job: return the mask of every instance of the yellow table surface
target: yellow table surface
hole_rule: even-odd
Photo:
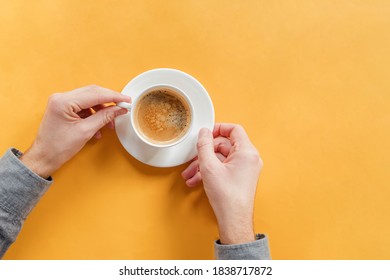
[[[217,122],[242,123],[264,159],[264,168],[259,182],[255,210],[255,231],[269,234],[272,257],[276,259],[390,259],[390,151],[390,1],[294,1],[143,1],[41,1],[1,0],[0,5],[0,109],[2,129],[0,141],[1,154],[11,145],[25,151],[33,141],[50,94],[69,90],[89,84],[97,84],[119,91],[135,76],[149,69],[164,67],[176,68],[195,76],[207,89],[214,103]],[[188,189],[179,175],[186,165],[164,169],[149,167],[135,160],[123,149],[114,132],[104,129],[102,140],[91,142],[74,158],[53,175],[55,182],[28,218],[16,242],[6,254],[5,259],[213,259],[213,242],[218,236],[216,221],[202,187]]]

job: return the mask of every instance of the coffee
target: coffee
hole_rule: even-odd
[[[138,131],[150,142],[156,144],[167,144],[175,142],[185,135],[190,126],[191,120],[191,111],[186,99],[172,89],[164,88],[162,89],[156,89],[144,94],[138,102],[135,109],[134,116],[134,120]]]

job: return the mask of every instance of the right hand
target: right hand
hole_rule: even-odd
[[[197,146],[198,152],[198,158],[193,161],[182,174],[188,186],[194,186],[203,180],[204,189],[217,219],[221,244],[235,244],[251,242],[255,240],[255,236],[253,226],[253,220],[254,202],[257,185],[258,180],[263,163],[256,149],[250,141],[245,131],[241,126],[232,124],[216,124],[213,133],[207,129],[200,129]]]

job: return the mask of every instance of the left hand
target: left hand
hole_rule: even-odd
[[[36,138],[31,146],[20,159],[23,162],[34,172],[44,178],[48,177],[81,150],[86,143],[95,135],[96,139],[101,137],[100,129],[106,125],[113,124],[113,120],[118,116],[127,113],[127,110],[116,106],[106,106],[105,103],[118,102],[130,102],[130,97],[118,93],[108,89],[93,85],[66,92],[54,94],[49,98],[47,107]]]

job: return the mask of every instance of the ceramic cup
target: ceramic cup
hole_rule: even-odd
[[[161,148],[165,148],[174,146],[180,143],[187,138],[193,128],[194,117],[194,110],[193,105],[191,101],[188,97],[183,91],[172,85],[166,84],[158,84],[149,87],[145,89],[133,100],[131,104],[121,102],[116,105],[128,109],[131,116],[131,125],[135,133],[140,140],[146,144],[153,147]],[[186,102],[187,106],[189,110],[190,118],[190,122],[188,125],[187,131],[182,135],[173,141],[159,141],[153,140],[146,136],[140,129],[140,125],[136,123],[138,121],[135,115],[138,111],[139,102],[148,94],[158,90],[164,90],[173,91],[182,102]]]

